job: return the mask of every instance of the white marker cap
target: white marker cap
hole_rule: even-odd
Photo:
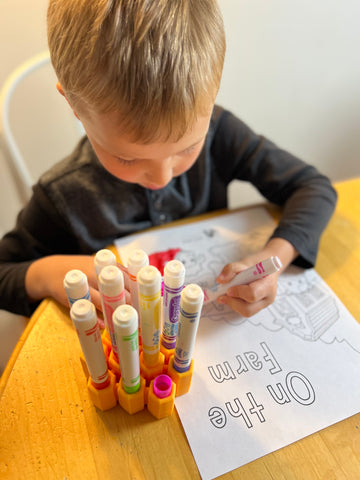
[[[129,335],[133,333],[138,327],[138,314],[136,310],[130,305],[125,304],[125,305],[118,306],[115,310],[113,314],[113,322],[115,326],[121,330],[121,335]]]
[[[99,286],[100,291],[105,295],[111,297],[119,295],[124,289],[124,280],[122,271],[118,267],[114,265],[108,265],[103,268],[100,272],[98,280]]]
[[[94,264],[97,277],[100,273],[100,272],[105,266],[110,265],[116,265],[117,262],[115,254],[110,250],[108,249],[100,249],[96,254],[94,258]]]
[[[201,287],[196,284],[188,284],[183,290],[181,294],[181,306],[186,312],[190,313],[194,313],[201,308],[203,303],[204,297],[204,293]]]
[[[161,286],[161,275],[158,269],[154,266],[149,265],[141,268],[137,275],[137,280],[139,292],[144,295],[154,295],[160,290]]]
[[[164,282],[168,287],[173,288],[177,288],[183,285],[185,277],[185,267],[181,261],[175,259],[170,261],[165,265],[164,272]]]
[[[78,322],[80,322],[83,329],[87,329],[88,328],[97,322],[96,311],[94,306],[89,300],[83,299],[75,301],[70,310],[70,315],[74,323],[78,326]]]
[[[82,271],[77,269],[73,269],[66,273],[63,284],[66,292],[68,296],[74,299],[77,298],[81,298],[85,296],[88,291],[88,283],[86,275]]]
[[[141,268],[145,266],[149,265],[149,260],[148,256],[144,250],[140,249],[136,249],[131,252],[131,253],[128,258],[128,271],[130,275],[136,276],[140,269]]]

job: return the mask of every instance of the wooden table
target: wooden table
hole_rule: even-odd
[[[146,410],[131,416],[118,406],[106,412],[98,411],[89,400],[85,378],[79,361],[80,345],[67,310],[50,300],[45,300],[31,320],[12,357],[0,383],[0,478],[13,479],[70,479],[123,479],[200,479],[198,471],[177,413],[158,421]],[[360,413],[348,419],[220,477],[224,479],[277,479],[360,479]],[[316,269],[356,318],[360,321],[360,178],[338,184],[339,201],[336,212],[323,236]]]

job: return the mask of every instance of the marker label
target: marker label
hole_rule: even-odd
[[[272,256],[240,272],[229,282],[225,284],[216,284],[209,288],[204,288],[204,303],[211,302],[220,296],[225,294],[230,287],[238,285],[245,285],[279,271],[283,265],[277,256]]]
[[[117,308],[113,315],[113,322],[115,331],[116,341],[118,348],[120,364],[122,383],[125,392],[130,393],[134,393],[140,389],[140,371],[139,354],[138,331],[138,315],[135,309],[129,305],[122,305]]]
[[[139,307],[141,331],[144,361],[145,365],[151,367],[157,364],[159,360],[160,344],[161,314],[161,275],[157,268],[153,266],[146,266],[141,268],[137,275],[138,290],[139,298]]]
[[[181,306],[180,310],[178,331],[176,341],[173,367],[179,372],[184,372],[188,370],[191,362],[193,349],[195,344],[196,335],[200,319],[204,296],[202,289],[197,284],[191,284],[185,287],[181,295]]]
[[[162,341],[163,348],[172,349],[175,347],[180,307],[181,292],[182,292],[184,286],[185,272],[185,268],[181,261],[176,260],[172,260],[165,265],[164,272],[163,306],[163,318]]]
[[[116,359],[118,360],[118,350],[115,335],[113,321],[113,314],[118,306],[125,304],[125,294],[123,274],[117,266],[112,265],[103,267],[99,275],[98,279],[101,301],[106,327],[109,333],[113,352]]]
[[[80,299],[73,304],[70,311],[70,315],[77,332],[80,343],[90,375],[91,379],[95,386],[99,386],[108,381],[108,370],[97,319],[95,307],[91,302],[85,299]]]

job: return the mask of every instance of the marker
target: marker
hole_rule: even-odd
[[[204,298],[204,294],[202,288],[195,284],[188,284],[183,290],[181,294],[179,321],[173,365],[174,369],[179,372],[184,372],[189,370],[198,327]]]
[[[111,265],[104,267],[100,272],[98,280],[102,306],[106,327],[109,333],[113,352],[116,359],[118,362],[118,350],[115,337],[113,321],[113,313],[118,306],[125,304],[125,294],[123,274],[117,266]]]
[[[74,304],[75,300],[84,299],[90,300],[90,294],[88,285],[88,281],[86,275],[81,271],[77,269],[73,269],[66,273],[63,283],[69,302],[70,307]]]
[[[256,280],[260,279],[279,271],[283,265],[277,256],[272,256],[240,272],[229,282],[225,284],[219,284],[217,283],[212,287],[204,289],[204,303],[211,302],[221,295],[226,294],[227,290],[232,286],[249,284]]]
[[[107,249],[100,249],[96,254],[94,258],[94,265],[97,277],[99,276],[100,272],[105,266],[112,265],[116,265],[117,263],[116,257],[115,255],[111,250]]]
[[[140,369],[139,354],[138,331],[138,315],[135,309],[130,305],[122,305],[117,307],[113,314],[113,320],[116,342],[118,349],[120,364],[122,383],[124,389],[126,393],[134,393],[138,391],[140,387]]]
[[[157,268],[149,265],[141,268],[137,275],[137,279],[139,300],[139,309],[143,351],[144,364],[148,367],[152,367],[158,364],[159,360],[160,347],[161,293],[161,274]]]
[[[185,272],[185,268],[182,262],[178,260],[172,260],[165,265],[164,272],[163,308],[162,346],[168,349],[172,349],[175,347],[180,307],[180,303],[181,293],[184,286]]]
[[[81,299],[74,302],[70,311],[70,315],[77,332],[80,343],[85,359],[90,376],[94,386],[98,389],[105,388],[109,382],[108,370],[101,338],[100,330],[97,321],[96,310],[93,304],[88,299]]]
[[[129,288],[131,296],[131,303],[139,315],[139,303],[138,294],[137,275],[140,269],[145,266],[149,265],[149,259],[147,255],[142,249],[137,249],[132,251],[128,258],[128,269],[129,281]]]

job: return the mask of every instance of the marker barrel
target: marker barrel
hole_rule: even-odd
[[[126,393],[134,393],[138,391],[140,387],[140,371],[139,354],[138,331],[138,315],[135,309],[129,305],[122,305],[117,307],[113,314],[113,322],[120,363],[122,383],[124,389]]]
[[[174,361],[173,365],[175,370],[179,372],[184,372],[189,370],[197,331],[201,314],[204,296],[203,290],[197,284],[188,284],[183,290],[181,296],[179,323],[175,348]]]
[[[94,306],[88,299],[80,299],[73,303],[70,311],[70,315],[77,332],[80,343],[91,379],[96,388],[100,388],[108,383],[108,370],[101,338],[100,330],[97,321],[96,311]]]
[[[74,303],[74,302],[80,299],[85,299],[90,300],[90,294],[88,285],[88,281],[86,275],[82,271],[77,269],[74,269],[67,272],[64,279],[63,283],[69,302],[70,308]]]
[[[175,347],[180,307],[180,303],[181,293],[184,287],[185,269],[183,263],[178,260],[172,260],[165,265],[164,272],[163,308],[162,346],[167,349],[172,349]]]
[[[153,367],[159,363],[160,354],[161,304],[161,275],[158,269],[153,266],[146,266],[141,268],[137,275],[138,290],[139,298],[139,308],[144,362],[146,366]]]
[[[214,300],[221,295],[225,294],[230,287],[238,285],[244,285],[252,283],[252,282],[272,274],[278,271],[282,268],[282,264],[280,260],[277,256],[272,256],[240,272],[229,282],[225,284],[216,284],[213,288],[205,289],[205,303]]]
[[[113,314],[117,307],[125,304],[125,294],[123,274],[117,266],[110,265],[104,267],[100,272],[98,281],[103,312],[105,320],[105,324],[110,336],[112,348],[117,361],[118,359],[118,350],[115,337],[113,321]]]
[[[101,271],[105,266],[112,265],[116,265],[117,263],[116,257],[115,255],[111,250],[107,249],[100,249],[96,254],[94,258],[94,265],[97,277],[98,277]]]
[[[141,268],[145,266],[149,265],[149,259],[147,255],[142,249],[136,249],[129,254],[128,263],[129,286],[131,297],[131,303],[139,315],[139,303],[138,294],[137,275]]]

